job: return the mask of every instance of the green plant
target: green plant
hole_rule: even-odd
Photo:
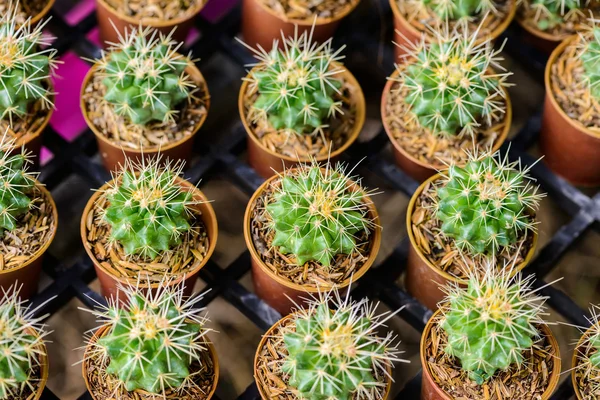
[[[0,303],[0,399],[19,399],[26,390],[35,392],[37,388],[38,373],[41,366],[41,357],[45,356],[44,337],[50,333],[44,331],[44,326],[40,323],[46,316],[36,317],[37,309],[31,309],[25,306],[19,295],[20,288],[15,285],[3,291]]]
[[[137,164],[128,160],[110,183],[105,192],[109,204],[105,210],[103,219],[111,225],[111,238],[122,245],[127,256],[137,254],[152,260],[161,252],[166,251],[181,243],[181,236],[190,230],[191,207],[198,203],[191,192],[183,190],[177,181],[183,169],[183,163],[162,163],[160,156]]]
[[[533,20],[539,29],[543,31],[549,30],[565,23],[565,17],[571,10],[576,10],[589,3],[589,0],[586,0],[584,5],[581,0],[520,0],[523,1],[530,1],[529,7],[533,10],[535,10],[535,16]]]
[[[364,202],[364,192],[360,186],[360,180],[354,182],[346,174],[344,166],[339,164],[334,167],[328,166],[322,169],[314,160],[311,164],[302,164],[295,169],[283,172],[279,184],[272,185],[274,201],[266,206],[268,217],[272,222],[270,227],[274,232],[273,246],[277,246],[283,254],[293,254],[298,264],[302,265],[309,261],[316,261],[328,267],[336,254],[350,254],[357,248],[357,235],[361,232],[368,232],[374,226]],[[348,187],[352,184],[353,188]]]
[[[509,162],[507,156],[503,157],[497,152],[493,154],[470,155],[467,163],[463,168],[452,164],[447,171],[442,173],[444,181],[437,189],[435,200],[436,217],[442,222],[441,229],[442,233],[453,240],[457,247],[472,254],[497,254],[501,247],[514,245],[524,232],[535,229],[533,212],[537,209],[543,195],[537,192],[539,188],[531,184],[528,174],[530,167],[522,168],[520,161]]]
[[[374,306],[365,298],[358,302],[352,302],[348,298],[341,300],[338,295],[334,302],[334,310],[330,309],[332,295],[323,295],[318,299],[312,301],[307,309],[302,309],[295,314],[293,318],[295,329],[291,331],[285,330],[283,336],[286,354],[281,370],[289,376],[288,386],[298,391],[299,398],[310,400],[339,399],[379,399],[379,391],[387,384],[377,377],[388,376],[386,372],[395,361],[401,361],[394,334],[390,332],[384,337],[378,336],[376,330],[396,313],[377,315]]]
[[[524,362],[523,352],[532,347],[534,338],[538,337],[539,333],[536,325],[543,324],[544,304],[546,298],[538,295],[532,287],[533,275],[524,278],[509,265],[499,269],[491,261],[482,277],[474,273],[470,274],[467,288],[462,287],[456,282],[445,288],[447,292],[446,304],[441,307],[442,313],[441,327],[449,337],[445,351],[448,355],[458,358],[464,371],[468,372],[470,379],[480,384],[492,377],[496,371],[508,369],[513,363],[519,366]]]
[[[597,99],[600,99],[600,27],[595,26],[580,34],[580,54],[584,70],[584,77],[589,85],[592,96]]]
[[[484,121],[489,125],[498,120],[506,112],[505,87],[507,86],[506,79],[511,73],[495,71],[506,71],[499,63],[503,58],[499,56],[501,50],[494,50],[491,41],[487,40],[480,44],[476,44],[477,31],[471,35],[455,33],[451,34],[438,33],[435,41],[428,43],[424,40],[412,48],[407,48],[408,54],[405,62],[397,65],[398,76],[392,79],[400,83],[399,92],[404,93],[404,101],[409,105],[412,116],[420,126],[429,129],[432,133],[442,135],[473,135],[476,128]]]
[[[140,28],[134,28],[121,37],[119,43],[112,44],[107,53],[103,52],[102,57],[98,62],[100,75],[106,90],[104,98],[108,103],[112,104],[117,115],[127,118],[134,124],[144,125],[152,121],[170,122],[178,112],[177,106],[185,100],[190,100],[193,94],[194,83],[184,71],[190,63],[190,58],[177,53],[181,45],[172,40],[171,34],[166,36],[149,27],[144,29]]]
[[[18,7],[14,4],[8,6],[8,11],[0,17],[0,118],[8,117],[11,123],[14,117],[23,117],[28,111],[29,106],[37,101],[42,101],[43,108],[53,108],[53,94],[48,83],[51,72],[55,69],[57,62],[54,58],[56,54],[55,50],[49,47],[51,43],[51,38],[45,37],[42,31],[45,23],[32,27],[28,19],[23,25],[16,24]]]
[[[497,2],[494,0],[416,0],[417,2],[421,2],[423,6],[433,10],[440,19],[447,20],[457,20],[481,15],[485,15],[489,13],[497,13]]]
[[[140,285],[120,286],[119,290],[126,296],[125,307],[111,300],[108,305],[90,311],[108,328],[105,334],[99,338],[91,338],[88,342],[88,353],[86,357],[100,357],[109,362],[105,372],[116,377],[126,392],[141,389],[153,393],[161,393],[168,389],[175,390],[193,385],[193,374],[190,370],[193,363],[201,364],[202,353],[208,351],[205,336],[210,330],[204,327],[208,319],[201,315],[203,309],[196,307],[202,296],[183,297],[183,284],[174,285],[168,280],[162,280],[154,290],[141,290]]]
[[[276,39],[273,43],[273,48],[268,52],[260,47],[256,50],[244,44],[255,53],[258,63],[254,64],[246,79],[249,83],[251,90],[258,89],[258,96],[252,105],[249,114],[253,122],[267,122],[276,130],[282,129],[299,134],[306,134],[316,132],[326,126],[329,120],[342,112],[342,102],[336,99],[336,95],[341,93],[342,82],[336,77],[344,71],[338,61],[344,58],[339,55],[343,48],[336,51],[332,51],[332,38],[320,45],[312,43],[312,35],[307,31],[299,36],[297,30],[295,35],[284,40],[284,45],[281,50]]]

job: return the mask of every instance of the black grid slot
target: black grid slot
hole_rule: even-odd
[[[536,163],[531,172],[555,203],[569,216],[570,220],[558,230],[524,272],[537,274],[537,285],[544,286],[544,279],[553,269],[562,257],[588,229],[598,229],[600,218],[600,194],[591,197],[556,176],[542,163]],[[353,71],[353,62],[360,59],[378,60],[360,64],[371,81],[362,82],[363,88],[375,82],[382,87],[386,77],[393,71],[393,49],[389,38],[393,19],[387,0],[374,0],[365,4],[343,23],[335,39],[338,45],[346,44],[347,66]],[[263,181],[241,156],[245,148],[246,134],[235,110],[235,115],[229,114],[221,125],[213,128],[221,138],[209,148],[196,149],[201,156],[184,173],[192,183],[205,183],[214,178],[217,172],[249,196]],[[95,189],[111,178],[98,161],[96,143],[92,132],[86,129],[74,142],[68,142],[49,127],[44,134],[44,144],[55,156],[42,169],[40,178],[51,190],[75,173]],[[403,272],[409,244],[404,237],[389,257],[362,277],[353,290],[353,296],[368,296],[374,300],[379,300],[392,309],[404,307],[396,318],[401,318],[421,332],[432,313],[395,283]],[[280,318],[279,314],[239,283],[239,279],[250,270],[250,254],[246,251],[228,266],[222,266],[210,261],[199,274],[210,290],[203,300],[205,305],[219,297],[224,298],[264,332]],[[89,307],[105,300],[87,285],[96,278],[92,263],[82,250],[81,258],[71,266],[49,255],[44,260],[44,271],[53,281],[32,300],[35,305],[46,303],[39,313],[54,313],[72,299],[77,298]],[[251,53],[234,39],[239,31],[241,12],[239,4],[216,24],[199,17],[195,25],[202,33],[199,39],[188,46],[194,57],[201,58],[200,65],[219,53],[241,66],[253,61]],[[350,149],[344,160],[355,163],[361,160],[360,169],[378,174],[390,186],[410,197],[419,184],[381,155],[389,140],[381,126],[379,132],[372,139]],[[96,17],[93,12],[76,26],[68,26],[63,17],[73,5],[71,0],[57,0],[48,29],[57,38],[54,44],[60,55],[72,50],[82,58],[89,60],[99,57],[100,49],[85,37],[96,25]],[[541,83],[546,57],[519,41],[522,32],[513,25],[505,35],[508,40],[504,50],[524,66],[534,79]],[[520,158],[529,166],[536,160],[526,152],[537,141],[541,117],[540,107],[511,141],[509,154],[512,159]],[[547,287],[542,292],[549,297],[549,305],[572,323],[585,326],[587,312],[579,307],[566,294],[555,288]],[[396,399],[419,399],[421,373],[405,385]],[[573,391],[568,378],[552,399],[569,399]],[[253,383],[238,399],[258,399],[258,393]],[[47,387],[42,399],[57,399]],[[379,37],[383,25],[388,25],[385,40]],[[91,399],[86,392],[79,399]],[[220,113],[214,107],[209,113]],[[509,151],[508,143],[502,150]]]

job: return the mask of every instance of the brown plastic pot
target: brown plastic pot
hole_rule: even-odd
[[[300,163],[309,161],[282,155],[273,151],[262,144],[253,132],[250,124],[247,120],[244,104],[244,98],[249,86],[248,80],[244,80],[239,93],[238,106],[240,117],[247,134],[247,140],[248,162],[262,177],[266,179],[273,176],[278,172],[282,172],[286,169],[292,168]],[[356,113],[354,125],[346,143],[336,150],[331,152],[329,156],[316,157],[316,161],[320,163],[333,162],[337,161],[340,155],[355,142],[361,132],[365,122],[366,114],[366,106],[364,94],[358,82],[349,71],[345,70],[339,75],[346,81],[350,83],[351,93],[351,97],[354,101]]]
[[[205,121],[207,116],[210,105],[210,96],[206,97],[206,114],[198,122],[190,135],[186,136],[179,140],[160,147],[155,146],[141,149],[136,149],[124,148],[112,141],[100,132],[89,117],[83,97],[83,94],[90,81],[99,68],[99,64],[95,64],[88,72],[85,77],[81,88],[80,101],[80,105],[83,116],[88,126],[92,131],[96,138],[103,165],[109,171],[118,171],[127,159],[138,161],[155,158],[158,154],[162,155],[162,160],[183,160],[188,164],[192,156],[194,137]],[[200,70],[191,62],[185,71],[195,83],[206,82]]]
[[[17,267],[12,269],[0,271],[0,288],[6,290],[11,286],[15,284],[22,285],[19,296],[23,299],[28,299],[37,293],[38,285],[42,269],[43,257],[54,239],[57,231],[58,221],[58,214],[55,202],[50,193],[43,185],[36,180],[36,185],[44,198],[44,201],[50,204],[52,208],[52,215],[55,222],[49,238],[44,245],[26,261]]]
[[[439,269],[422,253],[417,245],[412,228],[412,217],[417,199],[427,185],[441,178],[441,174],[436,174],[420,185],[413,195],[408,206],[406,217],[407,230],[410,242],[405,281],[405,286],[408,292],[431,310],[436,310],[440,302],[444,300],[446,294],[439,288],[447,285],[451,282],[456,282],[466,287],[467,281],[459,279],[448,273]],[[534,255],[538,238],[538,234],[535,230],[533,233],[532,245],[525,258],[522,262],[515,267],[515,273],[522,270],[531,260]]]
[[[33,16],[30,16],[30,24],[33,28],[34,27],[39,23],[40,23],[45,16],[49,13],[55,2],[55,0],[48,0],[48,2],[47,3],[39,13]]]
[[[213,396],[216,390],[219,378],[219,362],[216,350],[214,346],[211,342],[208,341],[205,343],[208,348],[214,367],[214,377],[212,386],[210,390],[206,395],[205,400],[210,400]],[[87,370],[85,361],[82,364],[82,373],[86,386],[88,392],[93,400],[111,400],[114,398],[101,398],[94,396],[94,392],[92,390],[92,385],[90,381],[89,383]],[[95,331],[91,340],[94,342],[108,333],[109,325],[103,325]],[[147,396],[151,396],[152,394],[146,391],[138,389],[133,392],[136,393],[136,398],[143,398]],[[92,350],[89,344],[86,348],[84,355],[84,360],[88,358],[93,349]],[[162,397],[159,393],[156,397]]]
[[[101,42],[105,44],[108,42],[115,43],[119,43],[119,35],[124,35],[126,31],[130,31],[132,28],[147,27],[151,27],[166,35],[172,32],[175,27],[176,29],[173,33],[173,39],[178,42],[184,42],[194,23],[194,19],[200,12],[206,3],[199,4],[197,8],[193,10],[189,10],[186,16],[166,21],[156,18],[139,18],[127,16],[118,12],[108,5],[105,0],[96,0],[96,8],[98,24]]]
[[[245,43],[252,47],[259,46],[268,51],[272,48],[274,39],[279,39],[279,46],[283,46],[282,35],[286,38],[294,36],[296,27],[299,35],[305,32],[311,30],[314,23],[314,28],[312,38],[315,42],[322,43],[332,37],[342,19],[355,9],[359,2],[357,1],[355,5],[336,16],[331,18],[317,18],[316,21],[312,18],[306,20],[292,19],[280,15],[259,0],[243,0],[242,7],[242,32]]]
[[[393,79],[397,78],[399,75],[397,68],[389,78],[384,89],[381,102],[381,117],[384,128],[393,146],[393,153],[397,166],[414,179],[420,182],[424,181],[437,173],[438,169],[446,168],[442,164],[436,166],[422,161],[413,156],[402,147],[394,137],[391,129],[387,121],[386,106],[387,100],[391,93],[391,89],[395,82]],[[492,152],[497,151],[505,141],[510,131],[512,120],[512,105],[509,94],[506,88],[503,88],[505,95],[504,97],[506,101],[505,124],[504,128],[494,144]]]
[[[268,304],[283,315],[289,314],[296,305],[302,305],[310,295],[316,295],[321,291],[329,289],[331,287],[308,287],[291,282],[273,273],[269,267],[263,262],[254,245],[251,233],[251,217],[257,198],[280,176],[273,176],[262,184],[253,195],[249,202],[244,215],[244,237],[251,256],[252,275],[255,293]],[[381,243],[381,230],[378,213],[371,199],[366,194],[363,201],[368,205],[370,217],[374,224],[374,230],[370,239],[370,250],[368,259],[359,270],[355,272],[351,278],[336,286],[338,288],[345,288],[352,282],[356,282],[373,264],[377,256]],[[356,188],[353,183],[349,183],[351,188]]]
[[[218,227],[216,215],[210,203],[204,194],[192,184],[182,178],[178,178],[176,182],[180,186],[182,190],[193,193],[194,200],[203,202],[194,206],[194,208],[200,211],[202,220],[206,228],[209,239],[209,247],[203,260],[197,264],[194,268],[185,274],[179,276],[170,282],[171,287],[183,283],[183,296],[191,296],[199,273],[208,261],[215,249],[218,235]],[[85,250],[92,261],[101,286],[101,293],[107,298],[118,298],[121,304],[125,305],[127,299],[125,293],[119,290],[119,285],[135,284],[136,282],[115,276],[105,269],[95,257],[90,248],[86,245],[88,232],[86,225],[87,216],[102,193],[108,188],[112,181],[103,186],[95,192],[88,202],[83,212],[80,227],[80,233]],[[155,290],[159,287],[159,283],[148,284],[142,281],[138,284],[142,291],[151,290]]]
[[[579,36],[572,36],[559,45],[552,53],[546,66],[545,75],[545,84],[546,92],[544,104],[540,142],[544,162],[556,173],[574,184],[582,186],[600,186],[600,135],[587,128],[567,115],[558,103],[554,95],[550,78],[553,64],[566,48],[576,40]]]
[[[260,356],[260,352],[262,348],[266,345],[266,340],[274,335],[274,331],[290,319],[295,318],[295,314],[291,314],[284,317],[274,324],[262,337],[255,354],[254,362],[253,366],[254,374],[253,374],[260,396],[262,400],[270,400],[273,398],[269,397],[262,384],[258,379],[257,367]],[[388,377],[386,384],[386,388],[381,400],[387,400],[389,396],[391,389],[392,381],[390,377],[392,376],[392,372],[391,365],[387,366]]]
[[[33,395],[27,398],[29,400],[39,400],[44,392],[45,387],[47,383],[49,372],[49,363],[46,346],[43,342],[40,343],[39,354],[38,352],[40,358],[39,362],[40,366],[40,378],[38,382],[36,391]],[[39,337],[39,333],[33,328],[26,329],[30,335],[34,336]]]
[[[576,346],[572,357],[571,372],[571,376],[572,384],[577,400],[586,400],[579,386],[576,378],[576,374],[578,367],[579,363],[579,359],[581,355],[585,354],[583,349],[585,340],[592,334],[592,329],[598,330],[600,328],[597,326],[593,326],[588,329],[582,336],[579,340]]]
[[[439,309],[433,315],[428,322],[421,337],[420,346],[420,357],[423,371],[422,375],[421,400],[453,400],[445,391],[436,384],[428,367],[425,350],[426,340],[430,334],[433,327],[439,317]],[[556,357],[554,357],[554,365],[549,377],[549,381],[547,389],[542,394],[540,400],[548,400],[557,387],[560,378],[561,368],[560,350],[557,341],[549,327],[545,323],[538,327],[548,339]]]

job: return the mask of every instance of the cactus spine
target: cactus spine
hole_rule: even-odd
[[[587,30],[586,32],[580,33],[580,53],[584,71],[584,76],[589,86],[592,96],[596,99],[600,99],[600,28],[595,25],[596,21],[593,21],[594,26]]]
[[[572,10],[576,10],[589,3],[589,0],[586,0],[584,5],[581,0],[520,0],[523,1],[530,1],[529,8],[536,10],[534,22],[536,22],[538,29],[544,31],[552,29],[566,22],[565,18]]]
[[[476,16],[485,15],[489,13],[497,13],[497,5],[495,0],[415,0],[423,4],[421,5],[430,9],[442,20],[457,20],[471,18]]]

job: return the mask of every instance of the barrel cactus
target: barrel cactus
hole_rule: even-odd
[[[576,10],[589,3],[589,0],[521,0],[522,1],[530,1],[529,7],[533,10],[535,10],[535,16],[534,21],[539,29],[543,31],[553,29],[558,26],[565,23],[565,17],[571,10]]]
[[[460,362],[462,370],[468,372],[469,378],[480,385],[490,378],[498,371],[506,370],[513,365],[521,366],[524,361],[523,352],[532,347],[535,338],[539,336],[538,325],[543,323],[544,307],[545,298],[538,295],[536,290],[532,289],[533,276],[523,277],[511,267],[499,268],[489,265],[482,277],[471,273],[466,289],[455,282],[446,288],[448,294],[445,305],[441,309],[443,315],[440,326],[447,335],[448,341],[444,351],[449,355],[457,358]]]
[[[53,94],[48,84],[50,75],[57,65],[57,60],[55,60],[56,51],[50,47],[51,39],[43,34],[44,22],[33,27],[28,19],[23,25],[17,25],[17,8],[15,3],[9,7],[7,12],[0,16],[0,115],[2,119],[8,118],[12,124],[14,117],[23,117],[28,111],[31,105],[37,101],[41,101],[44,108],[53,108]]]
[[[337,77],[344,71],[338,61],[344,57],[339,55],[343,48],[334,52],[331,39],[320,45],[314,44],[308,31],[298,35],[297,30],[295,36],[283,39],[285,44],[283,50],[279,48],[277,39],[273,44],[273,48],[268,52],[262,49],[253,50],[258,61],[247,77],[251,90],[258,90],[258,96],[250,108],[249,114],[254,122],[267,122],[272,128],[300,134],[310,134],[329,124],[330,119],[342,113],[340,100],[336,100],[336,94],[339,94],[342,83]]]
[[[596,99],[600,99],[600,27],[595,26],[590,29],[580,34],[580,54],[584,69],[584,77],[589,85],[592,96]]]
[[[144,29],[132,29],[120,37],[120,42],[112,44],[107,53],[103,52],[102,57],[98,62],[98,71],[106,90],[103,98],[113,106],[115,113],[138,125],[144,125],[152,121],[170,122],[178,112],[177,106],[191,98],[195,84],[185,72],[186,67],[191,63],[190,58],[176,52],[182,46],[172,39],[171,34],[165,36],[149,27]]]
[[[489,13],[497,13],[498,2],[494,0],[416,0],[422,3],[423,6],[433,10],[438,17],[443,20],[455,20],[466,19],[481,15],[485,15]]]
[[[600,397],[600,306],[593,306],[590,310],[592,317],[587,319],[591,325],[590,329],[580,328],[584,333],[584,337],[578,350],[578,359],[575,368],[581,371],[581,375],[587,380],[589,387],[581,391],[584,395],[583,400],[594,400]]]
[[[364,192],[360,186],[360,181],[354,181],[354,189],[348,188],[352,180],[346,174],[344,166],[340,164],[334,167],[321,168],[317,162],[310,164],[303,164],[295,169],[284,172],[278,185],[274,185],[274,201],[265,206],[268,217],[272,222],[270,227],[274,232],[273,246],[278,246],[282,254],[293,254],[298,264],[302,265],[309,261],[316,261],[327,268],[336,254],[349,254],[356,250],[358,233],[364,232],[368,233],[374,224],[364,204]]]
[[[121,244],[127,255],[139,255],[148,259],[153,259],[161,252],[166,251],[181,243],[181,236],[191,229],[190,221],[191,213],[190,207],[198,203],[190,192],[183,190],[177,180],[183,170],[183,163],[170,163],[162,164],[159,157],[138,164],[128,160],[111,182],[105,192],[109,204],[104,211],[103,219],[111,226],[111,239]]]
[[[534,213],[543,195],[538,192],[538,186],[532,185],[531,180],[528,176],[529,167],[521,168],[520,161],[509,162],[507,156],[503,157],[497,152],[493,154],[470,155],[467,163],[463,168],[453,164],[443,175],[443,182],[437,189],[435,200],[436,217],[440,220],[442,233],[453,240],[458,248],[472,254],[482,254],[493,255],[498,253],[501,247],[514,245],[523,233],[535,229]]]

